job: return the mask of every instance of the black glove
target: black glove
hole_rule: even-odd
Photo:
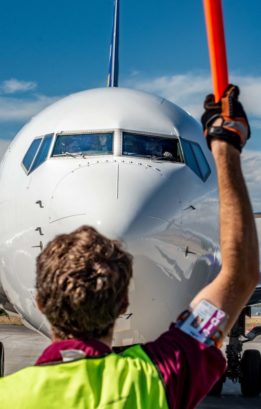
[[[222,140],[228,142],[241,152],[242,148],[250,137],[250,128],[247,117],[241,103],[238,101],[239,91],[239,87],[230,84],[219,101],[215,102],[213,93],[207,96],[204,102],[205,111],[201,118],[202,126],[203,124],[204,135],[206,136],[209,149],[211,149],[211,141],[214,139]]]

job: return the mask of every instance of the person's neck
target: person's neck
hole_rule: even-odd
[[[106,336],[99,338],[94,338],[93,340],[99,341],[107,346],[111,349],[112,349],[113,334],[113,330],[110,330],[108,334]],[[51,335],[52,342],[57,342],[65,340],[56,335],[54,331],[52,331],[52,337]],[[69,337],[65,339],[71,339],[71,337],[67,336]]]
[[[96,340],[104,344],[110,348],[111,350],[112,348],[112,337],[111,335],[109,336],[103,337]]]

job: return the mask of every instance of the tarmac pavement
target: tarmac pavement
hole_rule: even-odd
[[[22,326],[8,325],[0,325],[0,341],[3,342],[5,349],[5,373],[6,375],[18,370],[26,366],[33,365],[35,361],[45,347],[49,344],[49,340],[34,332]],[[259,398],[243,398],[240,394],[240,384],[234,384],[230,381],[226,381],[223,390],[222,396],[218,398],[214,397],[208,397],[199,405],[197,409],[220,409],[224,408],[237,409],[261,409],[261,394]],[[255,341],[247,344],[246,349],[253,348],[261,350],[261,337],[258,337]]]

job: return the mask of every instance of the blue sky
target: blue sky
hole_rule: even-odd
[[[24,1],[14,0],[3,4],[1,8],[0,39],[0,151],[5,149],[7,145],[24,123],[40,110],[57,99],[74,92],[85,89],[104,86],[106,82],[113,7],[113,0],[75,0],[74,2],[66,0]],[[177,103],[199,118],[202,101],[205,94],[211,91],[208,54],[203,13],[202,0],[121,0],[120,81],[120,85],[139,88],[164,96]],[[261,151],[261,54],[259,50],[261,39],[261,27],[260,23],[261,7],[261,0],[223,0],[230,78],[241,86],[243,100],[251,120],[253,135],[248,145],[249,150]]]

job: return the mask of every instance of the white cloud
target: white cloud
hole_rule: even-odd
[[[157,77],[149,80],[144,80],[137,77],[132,78],[126,82],[127,86],[140,89],[160,95],[174,102],[189,111],[192,115],[199,116],[199,111],[198,106],[202,112],[202,98],[210,89],[210,79],[207,75],[199,74],[189,73],[187,74]]]
[[[135,77],[139,75],[140,73],[140,71],[136,70],[132,70],[130,73],[130,77]]]
[[[261,211],[261,155],[261,151],[255,151],[245,150],[242,154],[242,166],[244,175],[246,179],[249,191],[252,201],[254,211],[259,212]]]
[[[239,84],[241,91],[241,97],[244,104],[246,110],[248,114],[254,117],[261,119],[261,76],[238,76],[234,75],[232,78],[233,83]]]
[[[261,192],[261,151],[244,150],[242,154],[242,158],[243,170],[245,175],[249,180],[253,180],[260,183],[260,194]]]
[[[261,151],[247,151],[247,150],[243,152],[242,157],[243,170],[247,183],[248,188],[252,203],[253,211],[260,213],[261,211]],[[261,255],[261,219],[256,219],[257,230],[259,239],[259,251]],[[261,258],[260,260],[260,272],[261,270]]]
[[[35,95],[29,99],[21,98],[8,97],[0,96],[0,122],[22,122],[26,121],[34,115],[40,111],[48,105],[56,101],[59,97],[51,97],[43,95]]]
[[[160,95],[172,101],[181,106],[188,111],[194,116],[199,118],[202,113],[202,103],[206,94],[211,92],[212,87],[211,82],[210,75],[205,73],[192,73],[194,72],[180,75],[164,76],[148,79],[143,79],[140,77],[136,76],[125,82],[126,86],[137,88]],[[254,117],[255,125],[261,126],[261,76],[255,76],[233,75],[233,73],[230,77],[231,82],[239,85],[241,90],[241,99],[248,114]]]
[[[24,123],[48,105],[56,101],[60,97],[53,97],[30,92],[37,88],[37,83],[34,81],[24,81],[13,78],[0,82],[0,123],[5,124]],[[28,92],[28,94],[23,96],[13,95],[20,92]]]
[[[0,139],[0,161],[2,160],[2,156],[3,157],[5,152],[11,141],[10,140],[6,140]]]
[[[257,129],[257,130],[261,129],[261,118],[259,119],[252,119],[251,122],[251,127]]]
[[[0,85],[0,89],[2,93],[7,94],[13,94],[19,92],[25,92],[33,90],[37,87],[37,83],[33,81],[23,81],[14,78],[7,80],[3,81]]]

